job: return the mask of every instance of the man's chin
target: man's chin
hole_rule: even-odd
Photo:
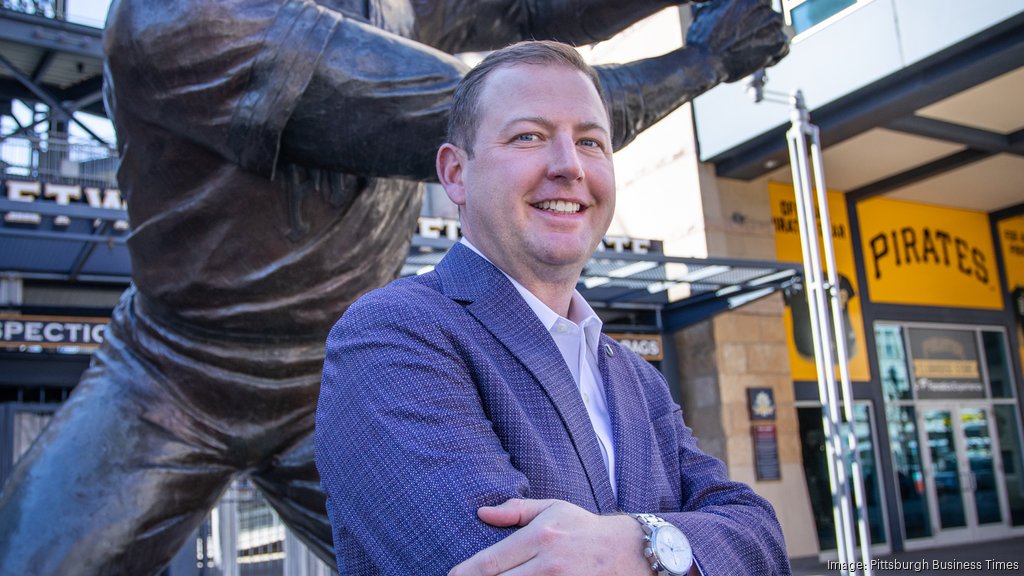
[[[545,266],[554,269],[563,269],[568,272],[580,273],[583,267],[593,254],[593,250],[568,250],[550,251],[543,254],[539,259]]]

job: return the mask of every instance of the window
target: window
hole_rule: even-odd
[[[793,26],[796,33],[801,33],[847,8],[855,4],[859,0],[783,0],[783,6],[787,22]]]

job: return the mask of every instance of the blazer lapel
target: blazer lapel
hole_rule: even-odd
[[[599,512],[611,512],[617,507],[596,435],[573,378],[556,345],[540,321],[501,271],[465,246],[457,243],[436,267],[441,283],[441,292],[454,300],[468,303],[467,310],[519,360],[537,381],[568,431],[577,454],[586,472]]]
[[[621,510],[634,511],[656,510],[655,492],[651,483],[652,434],[648,424],[647,403],[636,371],[621,352],[621,348],[608,336],[602,334],[599,350],[599,366],[605,386],[614,439],[616,455],[616,471],[618,503]]]

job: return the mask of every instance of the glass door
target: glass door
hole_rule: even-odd
[[[937,405],[930,403],[920,409],[920,428],[925,436],[926,484],[932,509],[933,527],[938,540],[950,535],[959,540],[965,536],[986,538],[1009,532],[1007,505],[1001,489],[1003,479],[997,440],[992,428],[991,407],[983,404]]]

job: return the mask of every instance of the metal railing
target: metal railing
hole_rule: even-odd
[[[2,8],[13,11],[27,14],[41,16],[58,20],[66,20],[67,12],[67,0],[2,0]]]
[[[110,188],[117,188],[116,172],[119,159],[114,149],[100,144],[69,141],[65,138],[51,136],[44,138],[13,137],[0,141],[0,176],[4,179],[24,179],[52,183]]]
[[[234,480],[192,538],[185,542],[179,554],[194,560],[195,569],[177,570],[188,563],[174,563],[175,569],[170,570],[171,576],[338,576],[333,566],[325,564],[288,529],[266,499],[246,477]],[[42,432],[53,416],[56,405],[8,403],[0,406],[0,489],[2,489],[13,467]]]
[[[96,28],[103,28],[106,12],[106,5],[80,0],[0,0],[0,11],[6,11],[91,27]]]

